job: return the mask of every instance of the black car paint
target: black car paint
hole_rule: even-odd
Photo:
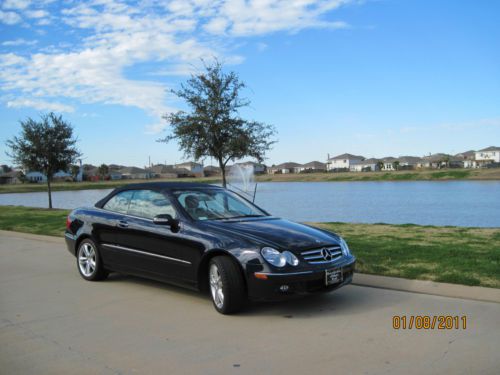
[[[240,266],[245,278],[248,295],[251,299],[262,300],[279,299],[314,292],[332,290],[351,282],[356,258],[350,255],[330,264],[311,265],[299,257],[301,251],[338,244],[340,238],[334,233],[271,216],[218,220],[194,221],[172,195],[172,191],[186,189],[222,189],[212,185],[183,183],[146,183],[130,185],[115,190],[91,208],[75,209],[69,216],[70,224],[65,236],[69,252],[75,255],[79,242],[85,238],[91,238],[98,244],[104,266],[110,270],[153,279],[200,290],[206,289],[206,270],[209,258],[217,254],[224,254],[233,258]],[[121,191],[144,189],[161,192],[170,198],[178,214],[179,226],[175,230],[167,226],[154,224],[153,220],[109,211],[102,208],[109,199]],[[294,252],[300,259],[299,266],[287,265],[281,268],[274,267],[261,258],[260,249],[264,246]],[[324,270],[342,266],[345,277],[342,283],[328,287],[324,285]],[[268,280],[256,279],[255,272],[266,274]],[[286,293],[278,288],[284,284],[290,285]],[[137,251],[123,251],[123,247]]]

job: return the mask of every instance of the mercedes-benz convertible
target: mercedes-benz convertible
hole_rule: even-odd
[[[235,192],[216,186],[198,183],[161,183],[134,184],[116,189],[92,207],[74,209],[67,218],[65,237],[69,252],[76,257],[77,270],[86,281],[104,280],[110,272],[118,272],[157,280],[209,292],[216,310],[222,314],[236,313],[247,300],[275,300],[336,289],[351,282],[356,261],[345,241],[335,233],[275,217]]]

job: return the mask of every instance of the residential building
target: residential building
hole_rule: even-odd
[[[121,168],[118,172],[122,175],[122,178],[127,179],[146,179],[154,177],[152,172],[145,169],[140,168],[136,167],[123,167],[125,168]]]
[[[478,168],[486,166],[493,163],[500,163],[500,147],[492,146],[475,152],[475,158],[474,167]]]
[[[450,167],[474,168],[475,155],[475,151],[474,150],[470,150],[465,152],[459,153],[453,156],[450,161]]]
[[[373,158],[369,158],[371,159],[366,159],[364,160],[360,163],[351,165],[350,170],[350,171],[355,172],[376,171],[380,170],[379,164],[381,160],[379,159]]]
[[[295,168],[301,167],[301,165],[297,163],[293,162],[285,162],[287,163],[278,164],[280,165],[270,167],[267,169],[267,173],[270,174],[282,174],[297,173]]]
[[[439,169],[448,167],[451,156],[447,154],[441,153],[435,153],[437,154],[433,154],[426,156],[423,157],[422,167],[425,168]]]
[[[326,170],[326,163],[324,163],[317,161],[311,161],[311,162],[301,165],[295,168],[295,173],[302,173],[321,172],[325,172]]]
[[[13,170],[11,171],[0,174],[0,185],[3,184],[15,184],[20,182],[19,177],[20,171]]]
[[[179,169],[183,168],[189,171],[193,176],[198,177],[202,177],[204,176],[203,165],[195,162],[186,162],[184,163],[176,164],[173,169]]]
[[[401,170],[408,170],[417,169],[422,167],[423,159],[419,157],[411,156],[401,156],[397,159],[399,162],[399,166],[397,167]]]
[[[361,156],[346,153],[330,158],[329,155],[327,160],[326,167],[327,171],[349,171],[351,166],[361,163],[365,158]]]
[[[47,177],[42,173],[37,171],[33,171],[26,173],[25,177],[28,182],[37,183],[44,183],[47,181]]]
[[[382,170],[387,171],[392,171],[396,170],[395,165],[395,161],[396,163],[397,159],[393,157],[385,157],[383,158],[382,159],[382,164],[383,162]]]
[[[210,165],[205,167],[204,168],[204,175],[208,177],[211,176],[216,176],[221,175],[221,171],[220,167]]]

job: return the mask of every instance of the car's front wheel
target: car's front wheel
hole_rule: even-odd
[[[90,239],[84,239],[79,245],[77,253],[77,263],[78,269],[80,273],[83,278],[89,281],[96,281],[105,279],[108,275],[108,272],[103,267],[98,249],[95,243]]]
[[[233,260],[226,256],[216,256],[210,260],[208,276],[209,280],[210,292],[215,309],[222,314],[229,314],[237,312],[243,307],[246,299],[246,294],[243,276],[238,266]]]

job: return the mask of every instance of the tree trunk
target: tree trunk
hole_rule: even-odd
[[[49,203],[49,209],[50,209],[54,208],[52,206],[51,189],[51,183],[50,178],[51,177],[47,176],[48,195]]]
[[[219,166],[221,170],[222,178],[222,182],[223,188],[226,188],[227,185],[226,180],[226,176],[225,165],[222,160],[219,160]]]

